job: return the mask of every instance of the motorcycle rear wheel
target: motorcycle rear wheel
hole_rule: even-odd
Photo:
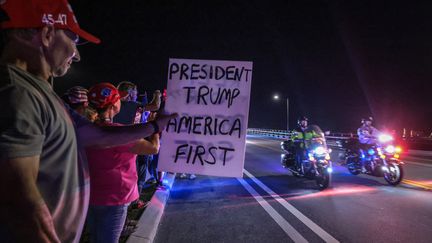
[[[356,175],[360,174],[360,171],[357,169],[353,167],[355,166],[350,165],[352,166],[348,165],[348,170],[351,174]]]
[[[352,158],[348,158],[346,162],[348,171],[352,174],[355,175],[356,175],[360,174],[360,170],[357,169],[356,162],[354,162]]]

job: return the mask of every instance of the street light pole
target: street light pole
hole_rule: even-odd
[[[287,96],[286,100],[287,104],[287,133],[289,130],[289,99]]]
[[[289,130],[289,99],[290,98],[286,97],[286,101],[287,117],[287,121],[286,119],[287,124],[286,127],[288,132]],[[273,96],[273,100],[278,101],[279,101],[281,97],[277,94],[276,94]]]

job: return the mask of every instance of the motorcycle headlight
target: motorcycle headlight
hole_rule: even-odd
[[[378,136],[378,141],[382,143],[385,143],[393,140],[393,137],[387,134],[382,134]]]
[[[395,152],[395,147],[392,145],[388,145],[385,149],[386,152],[392,154]]]
[[[314,153],[318,155],[322,155],[326,153],[326,149],[324,147],[320,146],[316,148],[315,147]]]

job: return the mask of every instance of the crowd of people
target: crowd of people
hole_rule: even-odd
[[[129,82],[121,82],[117,87],[109,83],[99,83],[88,89],[80,86],[71,87],[62,98],[53,91],[54,78],[65,75],[73,62],[80,61],[81,57],[77,48],[79,37],[95,44],[101,42],[98,38],[81,29],[67,0],[14,0],[0,2],[1,55],[0,60],[0,101],[5,109],[0,115],[0,161],[2,168],[0,172],[0,234],[3,242],[79,242],[86,221],[92,242],[117,242],[125,223],[127,209],[131,204],[140,207],[139,194],[145,184],[145,172],[143,179],[142,166],[148,168],[155,182],[160,184],[161,176],[156,170],[157,159],[150,159],[150,155],[157,155],[160,143],[160,133],[171,119],[177,118],[177,114],[165,114],[160,110],[161,100],[160,91],[155,91],[152,101],[147,104],[137,101],[137,86]],[[128,116],[135,107],[133,114]]]
[[[126,235],[132,233],[133,227],[126,227],[134,223],[125,224],[128,207],[139,208],[145,207],[148,203],[139,199],[143,188],[147,185],[152,186],[162,186],[162,176],[154,162],[159,150],[160,142],[160,134],[157,133],[129,144],[109,148],[89,147],[85,149],[88,162],[91,181],[90,192],[90,203],[87,221],[92,242],[110,242],[119,238],[122,232]],[[124,80],[116,87],[110,83],[99,83],[93,86],[88,90],[80,86],[71,87],[62,97],[65,103],[78,113],[99,126],[119,126],[143,123],[154,121],[161,104],[161,93],[157,89],[153,95],[153,99],[150,103],[137,101],[138,93],[136,84]],[[152,179],[146,181],[146,167]]]

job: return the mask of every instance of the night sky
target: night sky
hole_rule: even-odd
[[[286,97],[290,102],[290,127],[294,126],[298,115],[308,116],[311,122],[318,124],[325,130],[340,132],[354,131],[360,124],[360,118],[372,115],[378,128],[399,129],[403,127],[414,129],[426,129],[430,134],[432,127],[432,84],[432,29],[431,4],[413,4],[407,1],[387,1],[381,4],[376,1],[299,1],[195,1],[128,0],[109,4],[104,1],[70,0],[81,27],[102,39],[101,45],[88,44],[80,46],[81,62],[74,64],[67,76],[56,80],[54,89],[61,94],[69,87],[80,85],[87,87],[98,82],[111,82],[115,84],[125,79],[137,83],[140,91],[166,88],[168,58],[253,61],[254,66],[250,110],[249,127],[272,128],[281,129],[286,128]],[[283,98],[278,103],[271,98],[277,93]]]

